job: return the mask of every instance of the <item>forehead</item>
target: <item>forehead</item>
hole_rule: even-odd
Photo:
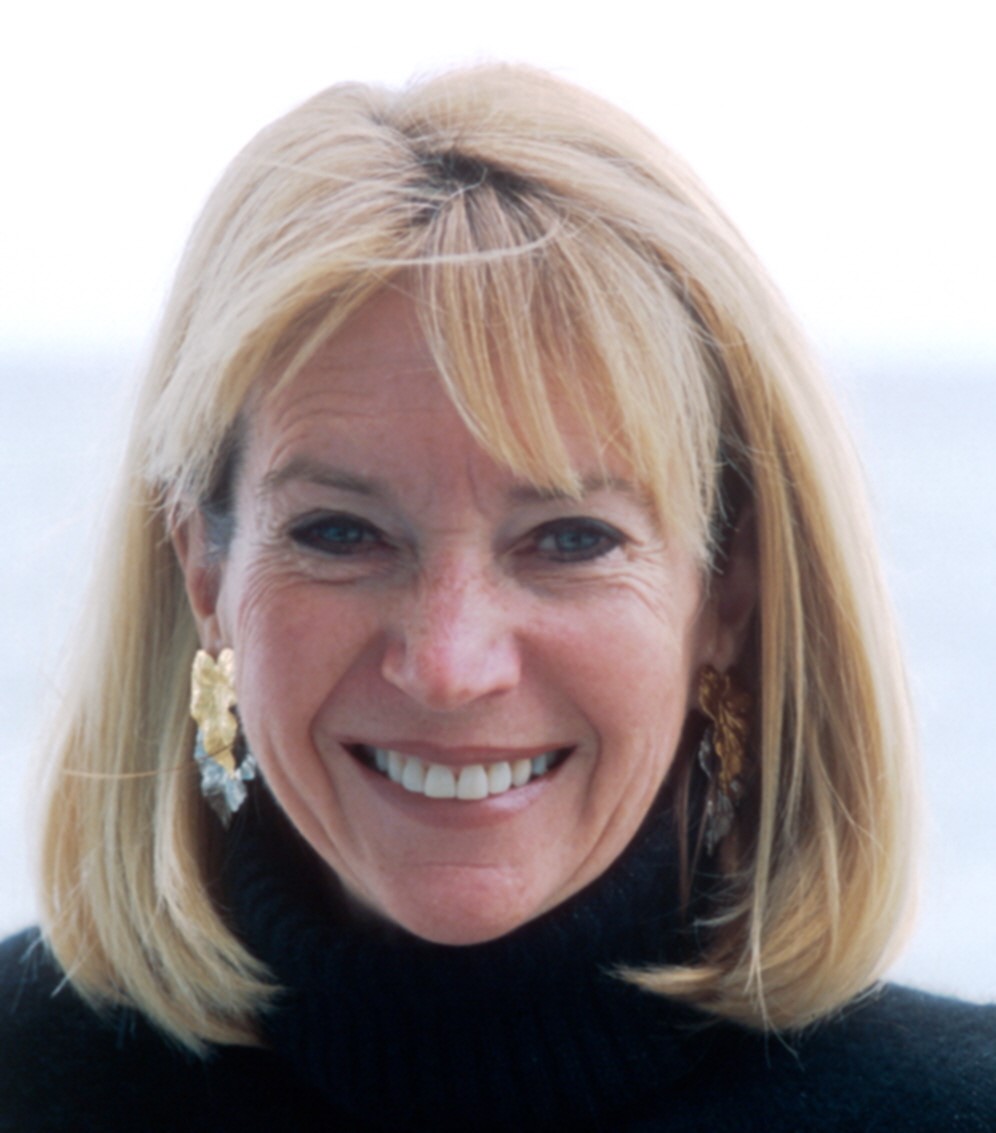
[[[287,444],[292,435],[301,441],[321,442],[322,435],[331,429],[346,439],[354,428],[368,436],[400,433],[409,441],[428,418],[449,434],[476,438],[476,445],[518,473],[514,460],[501,460],[501,439],[457,405],[462,393],[454,390],[441,371],[421,325],[416,301],[400,287],[386,288],[360,307],[291,377],[270,379],[251,401],[248,417],[250,438]],[[577,472],[590,481],[597,469],[611,476],[621,474],[623,461],[606,459],[606,446],[554,394],[555,428],[544,438],[551,448],[564,445]],[[520,407],[508,404],[500,388],[484,389],[493,374],[474,375],[482,400],[493,399],[513,431]],[[564,488],[548,476],[543,482],[550,488]],[[537,477],[522,476],[523,480],[537,482]]]
[[[281,404],[324,393],[345,403],[386,397],[401,408],[416,409],[426,401],[430,384],[423,379],[436,374],[435,361],[421,328],[414,301],[399,288],[387,288],[353,312],[343,325],[317,349],[302,368],[289,379],[276,378],[269,386],[262,403]]]
[[[643,367],[589,368],[555,324],[531,324],[525,311],[521,329],[509,321],[499,350],[487,324],[459,323],[457,349],[435,321],[423,328],[428,299],[391,284],[353,310],[297,368],[263,373],[242,414],[245,466],[267,480],[294,460],[327,461],[330,454],[348,455],[352,468],[369,477],[381,466],[400,476],[418,468],[422,482],[444,475],[443,464],[458,449],[482,472],[489,467],[502,472],[505,485],[520,485],[535,495],[579,499],[594,485],[623,484],[650,511],[656,524],[705,559],[709,553],[715,464],[710,412],[693,398],[687,406],[677,390],[656,388],[666,368],[648,357]],[[516,355],[518,330],[545,348]]]

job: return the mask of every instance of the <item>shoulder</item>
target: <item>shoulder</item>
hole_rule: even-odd
[[[886,984],[856,1001],[837,1015],[807,1031],[804,1037],[814,1050],[825,1040],[837,1045],[842,1037],[865,1048],[870,1043],[878,1058],[918,1064],[925,1060],[938,1068],[976,1065],[988,1069],[996,1068],[996,1004],[984,1005],[941,996],[910,988]]]
[[[36,931],[27,931],[0,943],[0,1131],[23,1133],[110,1133],[127,1130],[249,1130],[277,1128],[284,1124],[290,1103],[292,1123],[299,1109],[301,1130],[319,1128],[313,1100],[286,1068],[265,1051],[243,1047],[213,1048],[203,1060],[171,1043],[132,1010],[118,1009],[99,1015],[70,987]]]
[[[900,1106],[906,1099],[917,1106],[971,1109],[974,1100],[988,1104],[987,1116],[996,1119],[996,1005],[983,1006],[888,984],[826,1022],[809,1030],[800,1040],[795,1053],[802,1066],[811,1064],[827,1074],[845,1075],[850,1083],[892,1094]]]
[[[996,1006],[982,1006],[888,985],[802,1033],[775,1038],[724,1027],[712,1036],[709,1053],[687,1093],[689,1129],[760,1131],[779,1133],[798,1130],[846,1131],[899,1129],[926,1133],[938,1130],[996,1131]]]

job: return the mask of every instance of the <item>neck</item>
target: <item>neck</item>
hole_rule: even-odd
[[[393,926],[358,916],[324,869],[277,815],[259,813],[242,823],[227,880],[239,927],[249,948],[268,964],[285,993],[260,1024],[263,1039],[347,1112],[390,1129],[584,1128],[599,1112],[619,1114],[621,1097],[637,1101],[689,1068],[689,1052],[676,1023],[690,1021],[691,1015],[624,982],[618,969],[679,961],[683,939],[677,914],[673,835],[666,815],[654,811],[629,848],[604,876],[556,909],[497,941],[462,947],[429,944]]]

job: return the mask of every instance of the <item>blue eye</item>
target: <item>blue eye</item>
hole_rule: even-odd
[[[331,555],[347,556],[359,553],[381,542],[380,532],[368,523],[353,516],[333,514],[314,519],[298,525],[290,532],[294,541],[304,546]]]
[[[597,559],[613,551],[625,542],[625,537],[613,526],[591,519],[568,518],[545,524],[537,531],[534,546],[541,553],[558,562],[582,562]]]

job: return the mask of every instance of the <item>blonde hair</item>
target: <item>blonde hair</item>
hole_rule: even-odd
[[[756,689],[749,789],[700,920],[701,955],[688,966],[627,974],[650,989],[751,1026],[795,1028],[831,1011],[870,985],[888,959],[909,902],[913,740],[903,670],[870,536],[856,460],[792,319],[748,248],[681,161],[643,128],[590,94],[529,68],[496,66],[458,71],[395,92],[358,85],[333,86],[261,132],[232,163],[205,208],[182,261],[142,392],[107,540],[78,640],[52,759],[43,859],[44,919],[51,946],[78,988],[94,1002],[128,1001],[183,1043],[252,1041],[255,1015],[270,993],[266,973],[226,926],[214,896],[220,836],[197,791],[187,708],[195,631],[169,535],[171,523],[194,507],[223,508],[245,399],[262,381],[287,380],[357,307],[385,286],[403,286],[414,295],[443,380],[471,431],[495,457],[537,483],[576,488],[552,406],[568,404],[606,449],[623,452],[669,530],[687,541],[711,570],[740,485],[756,527],[759,591],[755,630],[740,669]],[[698,827],[691,760],[676,771],[674,797],[685,831]],[[688,887],[698,861],[691,847],[684,854]]]

